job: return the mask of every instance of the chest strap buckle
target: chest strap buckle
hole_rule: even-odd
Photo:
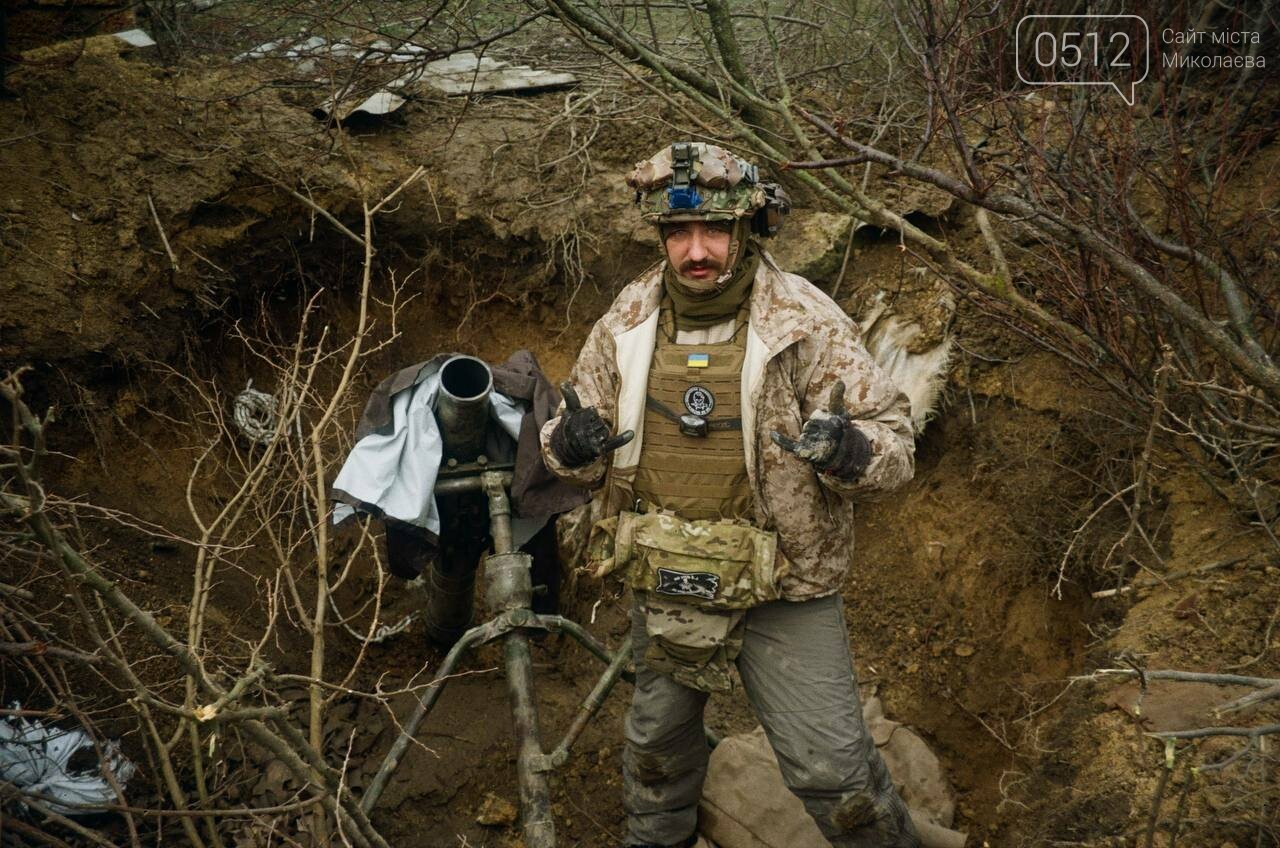
[[[679,416],[678,426],[680,433],[687,436],[700,437],[704,438],[708,435],[709,429],[707,418],[691,414],[683,414]]]

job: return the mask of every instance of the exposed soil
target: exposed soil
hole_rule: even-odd
[[[234,338],[231,327],[289,328],[305,294],[326,286],[320,309],[335,333],[351,332],[359,249],[280,186],[301,186],[349,227],[359,226],[357,172],[375,198],[422,163],[429,172],[378,225],[379,285],[410,277],[415,298],[399,311],[400,337],[366,363],[355,394],[361,398],[385,373],[448,349],[499,362],[519,347],[532,350],[553,382],[565,377],[587,332],[618,288],[656,257],[650,235],[632,216],[619,174],[664,138],[662,103],[654,103],[650,120],[604,125],[586,165],[530,171],[530,142],[560,94],[465,104],[422,96],[386,125],[336,132],[319,129],[304,94],[257,85],[245,70],[169,73],[108,41],[91,40],[74,65],[24,70],[12,80],[22,99],[0,103],[0,265],[0,364],[33,366],[31,396],[63,406],[50,488],[189,535],[193,529],[184,494],[202,433],[166,363],[233,393],[265,372]],[[1263,635],[1274,622],[1280,583],[1253,530],[1172,455],[1153,497],[1164,516],[1157,542],[1169,571],[1239,556],[1236,564],[1185,582],[1096,601],[1089,592],[1116,585],[1117,573],[1090,568],[1121,516],[1106,512],[1084,533],[1064,572],[1060,560],[1088,512],[1092,473],[1111,434],[1096,423],[1111,401],[1048,354],[1030,350],[961,306],[954,319],[960,342],[943,412],[920,437],[917,478],[894,498],[859,509],[857,559],[844,593],[860,680],[884,698],[887,714],[916,728],[941,755],[959,796],[958,823],[978,845],[1134,845],[1148,814],[1161,752],[1115,704],[1115,683],[1069,683],[1127,651],[1150,667],[1217,668],[1248,662],[1248,674],[1275,676],[1280,668]],[[514,752],[497,648],[478,651],[441,700],[374,817],[392,845],[518,846]],[[620,839],[620,724],[627,696],[623,683],[578,743],[575,756],[554,782],[554,813],[564,846],[604,846]],[[185,620],[193,562],[188,548],[158,544],[142,533],[95,520],[86,526],[101,562],[166,626]],[[838,298],[856,315],[875,290],[895,291],[917,316],[931,308],[933,283],[912,271],[893,240],[866,230],[857,236]],[[598,664],[572,643],[552,637],[533,647],[544,737],[556,740],[593,683]],[[778,252],[784,262],[832,289],[843,261],[847,219],[799,212]],[[396,729],[385,713],[354,700],[338,702],[328,725],[334,752],[350,748],[353,785],[367,781]],[[394,688],[437,667],[443,655],[412,630],[370,650],[354,688]],[[214,634],[229,646],[260,631],[264,613],[253,569],[221,575],[210,615]],[[561,608],[616,645],[626,625],[617,588],[582,579],[567,581]],[[748,730],[755,723],[740,695],[713,698],[708,724],[720,734]],[[234,790],[240,803],[272,803],[292,785],[269,768]],[[961,211],[903,198],[930,225],[963,235],[973,229]],[[307,644],[286,634],[272,648],[276,668],[304,670]],[[363,562],[338,603],[353,608],[375,585],[371,562]],[[336,671],[354,662],[360,645],[336,630],[327,662]],[[1274,844],[1194,828],[1179,845]],[[191,497],[203,509],[226,497],[226,479],[202,478]],[[37,698],[18,673],[4,676],[3,700]],[[354,529],[339,532],[338,557],[354,548]],[[1188,808],[1224,803],[1208,791]]]

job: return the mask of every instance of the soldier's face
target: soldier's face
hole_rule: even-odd
[[[711,222],[691,221],[664,225],[662,229],[666,253],[672,268],[694,288],[705,287],[710,288],[724,271],[728,260],[731,238],[731,224],[724,222]]]

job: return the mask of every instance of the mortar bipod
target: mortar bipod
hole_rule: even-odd
[[[509,470],[485,470],[476,475],[440,481],[435,488],[439,494],[481,490],[487,495],[493,551],[485,560],[486,601],[498,614],[487,622],[467,630],[448,653],[431,684],[424,691],[361,800],[362,809],[369,814],[404,755],[420,723],[435,704],[465,651],[499,638],[504,640],[504,661],[516,735],[518,776],[523,836],[526,848],[555,848],[547,773],[567,762],[570,750],[620,677],[635,680],[625,668],[632,655],[630,633],[614,654],[577,623],[558,615],[538,615],[530,609],[533,592],[530,555],[513,550],[508,494],[512,476]],[[567,633],[608,666],[583,702],[560,743],[549,753],[542,751],[533,688],[533,675],[527,633],[534,630]]]

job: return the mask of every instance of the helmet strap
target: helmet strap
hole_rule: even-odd
[[[747,242],[751,236],[750,223],[750,218],[738,218],[733,223],[730,236],[730,244],[726,262],[725,270],[716,282],[716,290],[722,290],[729,281],[746,251]]]

